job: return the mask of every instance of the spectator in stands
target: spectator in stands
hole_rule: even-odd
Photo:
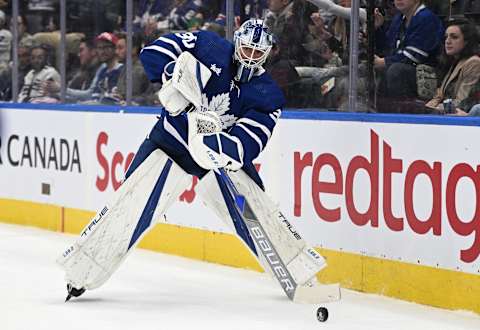
[[[284,94],[287,101],[287,106],[292,107],[299,107],[306,104],[301,103],[304,98],[300,96],[300,91],[298,87],[299,76],[292,61],[279,56],[280,50],[278,44],[274,43],[270,54],[265,65],[266,70],[281,89]]]
[[[309,66],[316,67],[318,70],[312,70],[308,68],[298,68],[301,77],[302,91],[301,96],[307,100],[307,106],[311,106],[325,108],[334,108],[343,111],[348,111],[348,84],[349,40],[350,20],[345,17],[339,16],[327,17],[319,10],[311,15],[311,19],[313,24],[309,25],[310,34],[305,38],[308,42],[304,44],[304,48],[308,50]],[[359,104],[364,103],[366,91],[366,84],[363,66],[360,66],[357,87]],[[364,54],[366,39],[360,37],[359,44],[359,62],[364,58]],[[337,0],[338,5],[345,8],[351,8],[351,0]],[[308,71],[312,71],[313,75],[309,77]],[[359,28],[362,37],[362,27]],[[318,5],[319,1],[312,1]],[[328,24],[324,20],[328,18]],[[363,112],[365,107],[361,107]],[[343,11],[348,13],[348,10]]]
[[[12,35],[10,31],[6,29],[5,30],[6,16],[4,12],[0,10],[0,67],[6,67],[8,64],[10,60],[10,53],[11,49]]]
[[[203,23],[203,14],[201,13],[203,8],[201,1],[189,0],[174,0],[174,4],[173,8],[168,17],[169,23],[169,28],[173,30],[192,30],[192,28],[200,27]]]
[[[253,18],[258,18],[260,19],[264,17],[268,8],[268,1],[266,0],[247,0],[243,1],[244,6],[243,7],[244,13],[243,11],[244,17],[242,17],[242,21],[246,19]]]
[[[218,16],[221,11],[222,6],[227,2],[224,0],[202,0],[202,7],[201,12],[204,18],[204,21],[214,21]],[[237,1],[234,1],[234,8],[236,5]],[[265,0],[260,0],[263,1],[267,1]]]
[[[31,61],[30,57],[33,46],[33,42],[31,38],[23,38],[18,45],[18,71],[19,91],[23,86],[24,81],[26,74],[32,69],[31,65]]]
[[[79,100],[86,100],[91,99],[95,103],[110,103],[115,100],[111,100],[112,90],[117,84],[120,71],[123,65],[118,62],[115,51],[115,47],[119,39],[114,34],[107,32],[105,32],[96,37],[96,48],[98,59],[102,64],[97,71],[96,75],[90,89],[84,92],[78,94],[69,92],[71,93],[68,94],[80,96]]]
[[[449,110],[444,108],[443,103],[446,100],[451,100],[451,110],[458,115],[466,115],[470,109],[463,101],[471,95],[479,81],[480,75],[480,57],[478,56],[479,46],[479,38],[476,26],[466,19],[451,20],[447,25],[445,36],[445,44],[440,63],[443,66],[445,73],[442,83],[433,99],[429,101],[426,105],[443,113]]]
[[[77,101],[95,104],[102,103],[115,103],[115,100],[112,96],[113,89],[117,84],[120,71],[122,64],[118,62],[115,52],[115,47],[119,39],[113,34],[108,32],[104,32],[97,36],[95,40],[95,44],[98,60],[102,63],[96,72],[95,76],[88,89],[84,90],[68,88],[66,92],[68,102]],[[52,83],[47,83],[46,87],[49,92],[57,92],[59,87]]]
[[[103,11],[103,17],[101,16],[106,22],[107,26],[106,27],[106,31],[120,31],[125,25],[126,5],[126,1],[118,0],[103,0],[99,1],[95,1],[95,10],[99,10],[99,5]]]
[[[311,18],[313,23],[310,27],[310,31],[317,41],[322,43],[326,42],[328,44],[328,48],[340,58],[343,64],[348,64],[349,48],[349,40],[350,20],[339,16],[335,16],[329,19],[328,24],[325,23],[320,10],[312,14]],[[338,0],[338,5],[347,8],[351,8],[351,0]],[[359,49],[360,51],[365,48],[360,45]]]
[[[67,86],[69,89],[78,90],[88,90],[90,87],[95,77],[97,71],[100,65],[98,59],[94,41],[91,39],[85,39],[85,38],[81,40],[79,47],[78,56],[80,65],[78,69],[73,73],[72,78],[68,81]],[[47,83],[48,90],[52,93],[60,91],[60,85],[52,82]]]
[[[72,78],[67,84],[68,88],[82,90],[86,90],[91,84],[94,78],[99,65],[95,44],[93,40],[85,38],[81,40],[79,47],[78,55],[80,66]]]
[[[12,99],[11,90],[12,81],[11,76],[11,70],[8,68],[4,68],[6,69],[0,70],[0,101],[9,101]]]
[[[133,35],[132,40],[132,74],[131,78],[133,83],[132,86],[132,104],[137,105],[153,105],[154,101],[157,97],[155,92],[159,90],[161,86],[152,87],[138,56],[142,46],[142,38],[138,35]],[[127,54],[126,39],[126,35],[122,33],[117,34],[118,40],[116,47],[116,55],[120,62],[124,63],[119,75],[117,86],[114,88],[113,97],[121,104],[125,104],[127,91],[126,88],[128,78],[125,65]]]
[[[342,60],[339,54],[343,54],[344,52],[342,47],[337,47],[340,43],[335,32],[335,29],[331,29],[332,33],[327,29],[320,12],[316,12],[311,15],[312,24],[309,27],[310,34],[307,38],[307,43],[303,46],[309,51],[311,65],[321,67],[335,67],[343,64]],[[339,18],[335,18],[334,21],[342,20],[343,23],[346,20]],[[345,36],[345,46],[347,45],[346,40],[347,40]]]
[[[310,4],[306,4],[304,0],[268,0],[268,7],[269,11],[265,18],[265,22],[271,32],[277,40],[280,52],[278,56],[281,58],[291,60],[295,66],[304,64],[306,51],[303,46],[305,39],[309,32],[308,27],[311,15],[315,10],[314,6]]]
[[[38,45],[41,44],[49,45],[52,49],[51,60],[53,65],[58,68],[61,64],[60,62],[61,58],[60,53],[60,43],[61,35],[59,23],[59,15],[58,11],[52,12],[48,11],[42,15],[41,31],[34,34],[31,38],[33,38],[33,43]],[[67,66],[70,70],[72,63],[76,64],[80,41],[86,36],[82,33],[76,32],[68,32],[66,35],[66,55]],[[87,24],[87,22],[82,22],[82,24]],[[73,73],[72,69],[69,73]],[[66,78],[71,79],[71,76]]]
[[[28,27],[28,22],[25,15],[20,14],[19,16],[18,14],[17,24],[18,40],[19,42],[25,38],[31,38],[31,36],[28,32],[29,26]],[[10,25],[10,30],[11,32],[12,28]]]
[[[31,38],[25,38],[18,44],[18,90],[21,90],[23,86],[25,77],[31,69],[30,60],[30,54],[32,46],[33,46]],[[8,66],[0,70],[0,100],[7,101],[12,100],[11,86],[12,88],[12,70],[13,64],[11,61]]]
[[[383,25],[384,19],[377,8],[375,15],[376,39],[377,51],[384,55],[375,57],[374,64],[377,69],[384,71],[384,82],[380,92],[384,96],[399,98],[405,97],[414,99],[417,95],[416,72],[416,65],[424,63],[434,65],[436,57],[440,53],[444,29],[439,18],[423,5],[422,0],[395,0],[394,4],[399,13],[395,15],[387,30]]]
[[[24,84],[20,92],[18,100],[19,102],[42,103],[56,103],[58,100],[45,90],[43,86],[48,81],[59,83],[60,79],[60,75],[54,68],[49,65],[49,59],[50,49],[46,44],[32,47],[30,56],[31,68],[32,68],[24,78]]]
[[[148,40],[152,40],[154,36],[160,35],[164,33],[168,30],[185,31],[197,30],[203,25],[204,21],[210,14],[211,7],[216,7],[213,0],[205,0],[201,1],[197,0],[141,0],[138,7],[139,9],[134,21],[135,27],[140,28],[145,34]]]
[[[137,31],[143,31],[149,40],[152,35],[164,34],[167,30],[192,31],[200,29],[205,22],[212,21],[218,15],[221,1],[215,0],[139,0],[134,21],[134,26]],[[261,1],[265,2],[267,0],[248,0],[249,2],[256,1]],[[235,8],[240,8],[236,1]]]
[[[201,30],[204,30],[214,32],[221,36],[221,37],[225,37],[226,32],[225,30],[225,26],[217,23],[218,22],[207,21],[209,22],[205,22],[203,26],[202,25]]]
[[[268,0],[245,0],[241,1],[234,1],[233,6],[234,21],[234,25],[235,29],[239,28],[242,22],[248,19],[253,18],[257,18],[261,19],[265,17],[267,13],[268,9]],[[215,21],[218,23],[225,22],[226,18],[226,0],[221,1],[219,10],[217,10],[217,15]],[[212,4],[215,0],[210,0],[210,6],[213,7]]]
[[[42,20],[42,32],[51,32],[59,30],[59,16],[58,12],[52,12],[52,13],[45,15],[44,16]]]
[[[173,0],[140,0],[137,7],[136,14],[134,20],[134,25],[137,31],[145,31],[145,34],[149,35],[158,30],[167,29],[168,27],[168,16],[172,9],[173,5]]]

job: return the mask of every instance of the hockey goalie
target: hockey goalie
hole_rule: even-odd
[[[79,239],[65,250],[57,261],[65,271],[69,299],[101,286],[107,280],[146,233],[155,225],[156,221],[191,183],[191,174],[200,177],[198,191],[203,201],[234,231],[260,263],[279,283],[287,296],[295,302],[317,303],[339,299],[339,286],[320,285],[315,276],[326,264],[324,258],[308,245],[265,193],[263,183],[252,163],[265,147],[281,114],[284,98],[279,88],[262,67],[273,45],[273,39],[261,20],[247,20],[235,34],[233,44],[211,32],[178,33],[162,36],[142,50],[140,57],[149,79],[154,82],[162,82],[159,98],[163,106],[161,116],[137,152],[121,186],[81,233]]]

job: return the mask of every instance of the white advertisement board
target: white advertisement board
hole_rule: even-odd
[[[480,142],[473,138],[479,128],[466,126],[357,122],[349,121],[282,119],[279,124],[265,152],[256,162],[269,194],[278,201],[283,212],[307,239],[315,246],[471,273],[478,273],[480,268],[480,162]],[[156,121],[152,114],[134,114],[13,109],[0,109],[2,128],[0,144],[0,197],[41,202],[94,211],[100,207],[119,184],[138,147]],[[192,178],[192,187],[182,194],[178,203],[171,208],[167,215],[167,222],[216,231],[229,231],[213,213],[205,208],[195,193],[196,178]]]
[[[286,190],[280,194],[280,202],[297,227],[315,244],[330,249],[348,251],[373,256],[474,273],[479,273],[480,262],[480,143],[471,137],[478,135],[478,127],[329,121],[285,120],[280,123],[282,151],[280,163],[285,165],[281,170],[282,178],[287,178]]]

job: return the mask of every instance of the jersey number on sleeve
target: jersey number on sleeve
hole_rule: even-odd
[[[182,42],[185,47],[189,49],[194,48],[197,37],[193,33],[187,32],[185,33],[176,33],[175,35],[182,39]]]

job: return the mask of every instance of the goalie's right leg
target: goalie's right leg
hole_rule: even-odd
[[[166,210],[178,197],[181,192],[189,186],[191,178],[186,172],[159,149],[153,149],[144,154],[146,159],[135,164],[135,170],[114,194],[112,198],[83,230],[79,239],[63,253],[57,262],[65,269],[67,282],[72,287],[78,289],[94,289],[103,284],[119,266],[128,254],[146,232],[154,226],[153,216],[163,214]]]

